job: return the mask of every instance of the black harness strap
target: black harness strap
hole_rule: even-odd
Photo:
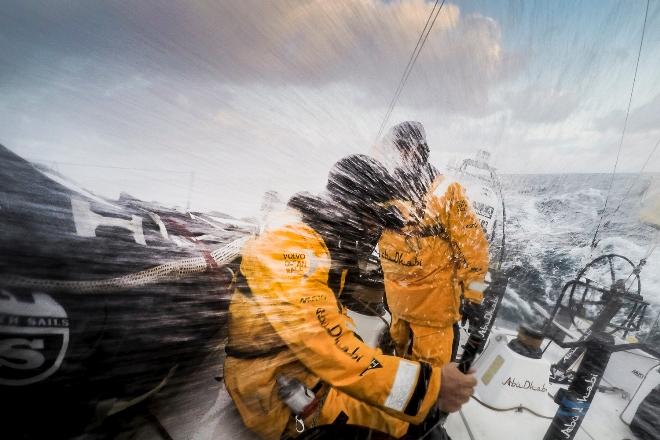
[[[225,347],[225,352],[227,356],[233,357],[239,359],[255,359],[265,357],[273,356],[288,349],[288,345],[278,345],[262,349],[252,349],[248,347],[244,348],[238,348],[232,345],[230,341]],[[236,273],[235,278],[235,288],[242,294],[249,298],[253,298],[253,293],[249,286],[247,279],[239,268]]]
[[[250,298],[254,295],[253,294],[249,286],[248,282],[241,269],[239,268],[236,273],[235,288],[244,295]]]
[[[225,348],[225,352],[227,356],[233,357],[239,359],[255,359],[265,357],[273,356],[288,349],[287,345],[271,347],[263,350],[246,350],[237,348],[232,346],[228,344]]]

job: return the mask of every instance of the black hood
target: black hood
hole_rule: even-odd
[[[337,207],[337,212],[340,218],[349,220],[353,229],[363,229],[372,227],[383,228],[399,228],[403,226],[402,218],[398,212],[392,208],[387,207],[386,202],[397,199],[402,197],[401,186],[382,164],[375,159],[365,155],[349,155],[335,163],[328,174],[327,191],[327,196],[330,202]]]
[[[399,186],[402,199],[418,203],[422,202],[428,193],[433,182],[439,174],[438,170],[432,165],[427,162],[412,165],[395,169],[394,174],[396,181]]]
[[[303,213],[304,220],[324,237],[329,247],[345,249],[362,247],[357,243],[368,243],[374,247],[384,228],[396,229],[403,226],[403,218],[395,208],[387,206],[386,202],[401,197],[401,188],[383,165],[376,160],[366,155],[349,155],[335,163],[328,174],[327,190],[324,194],[316,196],[306,193],[300,193],[292,197],[289,204]]]

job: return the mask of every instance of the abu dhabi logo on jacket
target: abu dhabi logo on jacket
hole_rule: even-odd
[[[381,258],[395,263],[401,265],[409,267],[422,266],[422,260],[417,257],[416,255],[411,258],[406,260],[401,252],[397,251],[394,252],[394,255],[391,255],[386,249],[382,249],[380,253]]]
[[[354,361],[359,362],[365,357],[360,352],[360,347],[351,347],[343,342],[342,339],[345,334],[344,330],[340,324],[337,324],[331,327],[326,318],[326,310],[323,308],[316,308],[316,316],[319,323],[325,330],[327,334],[333,338],[336,346]]]
[[[7,290],[0,289],[0,385],[21,386],[36,383],[49,377],[59,369],[65,356],[69,342],[69,320],[65,309],[49,295],[42,293],[31,294],[31,301],[20,301]]]

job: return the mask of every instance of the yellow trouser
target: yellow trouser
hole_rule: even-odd
[[[409,346],[412,340],[412,352],[411,359],[417,361],[424,361],[434,366],[441,367],[451,361],[453,338],[453,329],[451,326],[442,328],[425,326],[408,322],[400,318],[393,314],[390,331],[398,356],[405,356],[409,351]]]

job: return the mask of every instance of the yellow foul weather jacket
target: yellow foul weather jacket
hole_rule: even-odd
[[[476,216],[470,208],[470,204],[461,185],[443,176],[435,179],[426,198],[422,212],[416,212],[409,203],[400,202],[396,205],[413,221],[401,231],[386,230],[378,243],[388,304],[393,315],[408,322],[428,327],[445,328],[451,326],[460,319],[460,296],[478,304],[483,300],[484,278],[488,268],[488,243],[484,232]]]
[[[429,365],[382,354],[380,350],[367,346],[353,331],[352,325],[328,284],[329,272],[335,268],[322,237],[290,210],[293,216],[248,242],[243,250],[240,275],[246,283],[238,283],[230,305],[229,338],[224,373],[226,386],[246,425],[264,438],[279,438],[291,419],[291,413],[277,395],[276,377],[280,374],[298,379],[311,389],[322,382],[359,403],[359,415],[349,414],[349,423],[369,418],[369,411],[374,410],[399,423],[399,427],[388,431],[403,434],[407,428],[406,422],[420,423],[437,400],[440,387],[440,370]],[[348,405],[344,411],[351,412],[355,406]],[[336,401],[336,392],[326,400]]]

